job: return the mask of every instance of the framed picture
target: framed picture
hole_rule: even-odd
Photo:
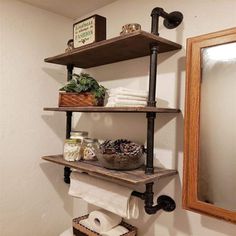
[[[74,46],[75,48],[79,47],[96,42],[101,41],[106,39],[106,18],[102,16],[98,15],[93,15],[74,24],[73,27],[73,32]]]

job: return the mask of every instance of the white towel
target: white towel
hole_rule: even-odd
[[[109,102],[106,104],[106,107],[146,107],[147,105],[147,103],[140,104],[139,102],[139,104],[135,103],[127,103],[129,102],[125,103],[121,103]]]
[[[127,104],[125,103],[136,104],[147,104],[147,101],[146,100],[142,100],[128,99],[124,99],[112,97],[110,98],[108,98],[108,102],[120,103]]]
[[[81,198],[91,204],[98,206],[122,217],[129,219],[133,218],[137,219],[139,215],[138,198],[131,196],[133,190],[129,188],[107,181],[94,177],[90,176],[87,174],[75,172],[71,172],[71,181],[69,191],[69,195],[76,197]]]
[[[143,107],[147,106],[147,102],[145,101],[141,101],[125,99],[112,98],[112,99],[109,98],[107,103],[106,106],[107,107],[120,107],[129,106],[133,107],[134,106],[139,107]]]
[[[147,97],[140,96],[126,95],[114,94],[110,94],[109,97],[109,99],[117,98],[120,99],[137,100],[135,101],[147,101]]]
[[[148,92],[144,90],[138,90],[130,89],[122,87],[118,87],[118,88],[108,90],[108,94],[111,95],[111,94],[115,95],[113,94],[122,95],[129,95],[142,97],[146,97],[148,96]]]

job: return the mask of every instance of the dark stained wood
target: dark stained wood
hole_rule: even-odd
[[[170,170],[162,168],[155,168],[154,173],[153,175],[146,175],[144,171],[144,167],[135,170],[129,171],[121,171],[111,170],[101,167],[98,162],[86,162],[82,161],[78,162],[69,162],[64,160],[62,155],[54,155],[52,156],[46,156],[42,157],[42,159],[65,166],[72,168],[74,168],[89,174],[93,176],[107,179],[109,181],[115,182],[122,185],[123,184],[127,184],[136,185],[145,184],[151,182],[156,181],[161,178],[174,175],[177,174],[177,170]]]
[[[236,212],[224,209],[208,203],[198,200],[198,181],[199,159],[200,151],[199,153],[200,133],[200,110],[201,88],[201,57],[200,53],[202,48],[214,46],[232,42],[236,42],[236,27],[231,29],[225,30],[188,39],[187,44],[186,76],[187,76],[186,82],[185,113],[185,127],[184,160],[183,183],[183,207],[188,210],[212,216],[236,223]]]
[[[116,112],[123,113],[144,113],[148,112],[163,113],[178,113],[181,111],[178,109],[166,108],[146,107],[54,107],[50,108],[48,107],[43,109],[46,111],[57,111],[64,112],[68,111],[77,112],[98,112],[102,113],[102,112],[106,113],[110,112],[111,113],[118,113]]]
[[[65,53],[52,57],[46,58],[45,61],[46,62],[63,65],[67,65],[71,64],[76,67],[83,68],[88,68],[107,64],[116,62],[150,55],[150,45],[155,44],[159,45],[159,53],[161,53],[179,49],[181,49],[181,45],[170,41],[160,37],[153,34],[142,31],[137,31],[129,34],[116,37],[111,39],[105,40],[88,45],[77,48],[70,52]]]

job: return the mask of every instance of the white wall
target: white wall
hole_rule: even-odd
[[[160,36],[177,42],[183,45],[183,49],[175,53],[171,52],[159,56],[158,77],[157,86],[158,106],[179,107],[183,111],[175,120],[175,115],[159,115],[156,122],[155,143],[158,162],[169,168],[177,168],[180,174],[176,177],[160,181],[156,186],[156,194],[166,194],[171,196],[176,200],[177,208],[174,212],[170,213],[161,212],[153,216],[147,216],[144,212],[138,221],[130,221],[139,228],[139,235],[152,236],[156,235],[165,236],[201,235],[206,236],[212,236],[235,235],[236,229],[235,225],[217,219],[183,210],[181,206],[181,200],[183,161],[183,120],[184,106],[185,70],[186,38],[220,30],[236,26],[236,17],[235,13],[236,1],[230,0],[202,0],[198,1],[190,0],[180,0],[174,1],[158,0],[120,0],[89,14],[82,18],[96,13],[107,17],[107,38],[118,36],[121,30],[122,25],[129,23],[136,22],[141,24],[143,30],[150,31],[150,27],[151,19],[150,14],[152,9],[157,6],[162,7],[168,12],[178,10],[184,14],[184,21],[177,29],[169,30],[160,25]],[[113,138],[124,137],[141,142],[145,142],[146,134],[146,121],[144,115],[110,114],[81,114],[75,122],[75,127],[82,129],[86,128],[92,136],[100,138]],[[99,67],[86,70],[91,74],[109,88],[119,86],[124,86],[136,88],[147,88],[149,61],[149,57],[137,59]],[[75,212],[81,213],[81,210],[75,208]],[[88,210],[94,209],[89,205]]]
[[[82,201],[74,200],[67,196],[68,187],[63,182],[63,168],[39,160],[40,156],[50,154],[60,153],[64,136],[64,114],[50,113],[41,111],[44,106],[52,106],[57,104],[57,91],[65,77],[65,67],[44,64],[43,58],[62,52],[67,39],[71,37],[72,22],[62,17],[13,1],[1,1],[1,43],[1,78],[0,91],[1,120],[0,146],[1,150],[0,179],[0,235],[6,236],[19,235],[26,235],[55,236],[71,225],[71,218],[85,213],[93,208]],[[160,27],[160,35],[184,45],[181,51],[174,53],[167,53],[159,57],[157,92],[160,106],[179,107],[184,110],[185,56],[185,41],[187,37],[193,36],[235,26],[236,18],[235,12],[236,2],[232,0],[204,0],[199,1],[187,0],[170,1],[138,0],[120,0],[89,14],[97,13],[107,17],[108,25],[108,38],[119,35],[122,25],[131,22],[141,23],[143,30],[150,31],[150,11],[157,6],[162,7],[168,11],[179,10],[184,14],[184,23],[176,30],[170,30]],[[130,221],[138,227],[140,236],[175,236],[194,235],[212,236],[235,235],[236,226],[223,221],[182,210],[181,203],[183,148],[183,112],[176,120],[174,115],[159,115],[156,123],[155,144],[159,161],[167,167],[178,168],[179,176],[160,181],[156,186],[157,194],[168,194],[176,200],[177,208],[173,213],[160,212],[153,216],[148,216],[143,212],[138,221]],[[91,136],[102,138],[126,137],[137,141],[145,142],[146,132],[146,120],[144,115],[118,114],[81,114],[74,123],[77,128],[89,130]],[[147,85],[149,57],[99,67],[87,70],[108,87],[113,87],[124,85],[128,87],[145,88]]]
[[[48,12],[16,1],[6,0],[0,0],[0,7],[0,85],[0,160],[0,236],[18,236],[48,236],[59,235],[71,222],[73,207],[71,200],[67,195],[67,187],[63,182],[63,169],[40,160],[41,156],[52,153],[60,153],[64,135],[64,114],[51,115],[43,111],[43,107],[54,101],[56,105],[57,91],[65,75],[65,68],[47,65],[43,62],[44,58],[58,53],[64,50],[67,41],[71,36],[72,22],[66,18]]]

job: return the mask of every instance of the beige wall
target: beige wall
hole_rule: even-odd
[[[0,5],[0,93],[0,181],[0,236],[18,236],[49,236],[58,235],[71,221],[73,207],[71,200],[67,195],[67,187],[63,183],[63,172],[61,168],[42,162],[39,157],[51,153],[60,153],[64,135],[64,116],[60,114],[53,115],[42,111],[44,106],[52,103],[57,96],[57,91],[65,75],[64,67],[46,65],[42,60],[47,56],[55,54],[63,50],[67,41],[71,34],[71,21],[66,18],[23,4],[17,1],[1,0]]]
[[[120,0],[87,15],[98,14],[105,16],[107,19],[108,38],[118,36],[121,30],[122,25],[129,23],[136,22],[141,24],[143,30],[150,31],[150,24],[151,22],[150,13],[153,8],[158,6],[164,8],[167,12],[178,10],[184,14],[184,21],[177,29],[169,30],[160,25],[160,36],[177,42],[183,45],[183,49],[179,52],[162,54],[159,58],[157,89],[158,102],[159,106],[180,107],[182,112],[176,119],[174,115],[159,115],[156,122],[155,141],[157,163],[160,163],[166,167],[178,169],[179,173],[178,177],[165,179],[155,185],[157,195],[162,194],[166,194],[171,196],[176,200],[177,208],[173,213],[169,213],[161,212],[153,216],[142,215],[138,221],[132,221],[130,222],[139,227],[139,235],[150,236],[156,235],[165,236],[201,235],[206,236],[212,236],[235,235],[236,226],[232,224],[213,218],[190,212],[183,210],[181,206],[181,200],[183,161],[183,123],[185,84],[185,68],[186,38],[232,27],[235,27],[236,17],[234,10],[236,6],[236,2],[232,0],[225,1],[221,0],[212,1],[208,0],[203,1],[185,0],[170,1],[162,0],[157,1],[153,0]],[[83,114],[78,117],[79,122],[75,121],[75,126],[82,129],[87,128],[91,135],[100,138],[111,138],[124,137],[145,143],[146,133],[146,121],[144,115],[110,114]],[[108,87],[125,86],[131,88],[147,88],[149,61],[149,57],[103,66],[87,70]]]
[[[82,215],[93,208],[80,200],[73,200],[67,196],[68,187],[63,182],[63,168],[58,166],[40,161],[39,157],[43,155],[60,153],[64,136],[64,114],[42,112],[42,107],[57,105],[57,90],[65,79],[66,71],[64,67],[45,64],[43,58],[62,52],[66,41],[71,37],[72,22],[62,17],[13,1],[1,1],[1,61],[1,81],[0,88],[1,124],[0,142],[1,148],[0,181],[0,235],[7,236],[15,235],[16,230],[19,236],[31,235],[50,236],[55,236],[71,225],[70,219],[74,216]],[[160,35],[183,44],[183,49],[179,52],[160,55],[159,60],[157,90],[159,106],[179,107],[184,110],[185,56],[185,41],[187,37],[193,36],[235,26],[236,18],[235,12],[236,2],[232,0],[203,1],[183,0],[174,1],[134,0],[120,0],[89,14],[97,13],[107,17],[108,38],[119,35],[122,25],[131,22],[141,23],[143,30],[150,31],[150,12],[155,6],[160,6],[168,11],[179,10],[183,12],[185,18],[183,24],[176,30],[169,30],[160,26]],[[158,235],[163,236],[205,235],[210,236],[234,235],[236,229],[234,225],[212,218],[182,210],[181,203],[183,148],[183,112],[176,119],[174,115],[159,115],[156,122],[155,143],[158,162],[167,167],[179,169],[179,176],[162,180],[156,185],[156,193],[170,195],[176,200],[177,208],[173,213],[160,212],[153,216],[148,216],[143,212],[138,221],[130,221],[139,228],[139,235],[150,236]],[[83,114],[77,116],[74,122],[75,127],[89,131],[91,136],[101,138],[109,138],[124,137],[145,143],[146,131],[146,120],[144,115],[116,114]],[[103,66],[87,70],[98,79],[107,87],[126,86],[132,88],[147,88],[149,57]]]

